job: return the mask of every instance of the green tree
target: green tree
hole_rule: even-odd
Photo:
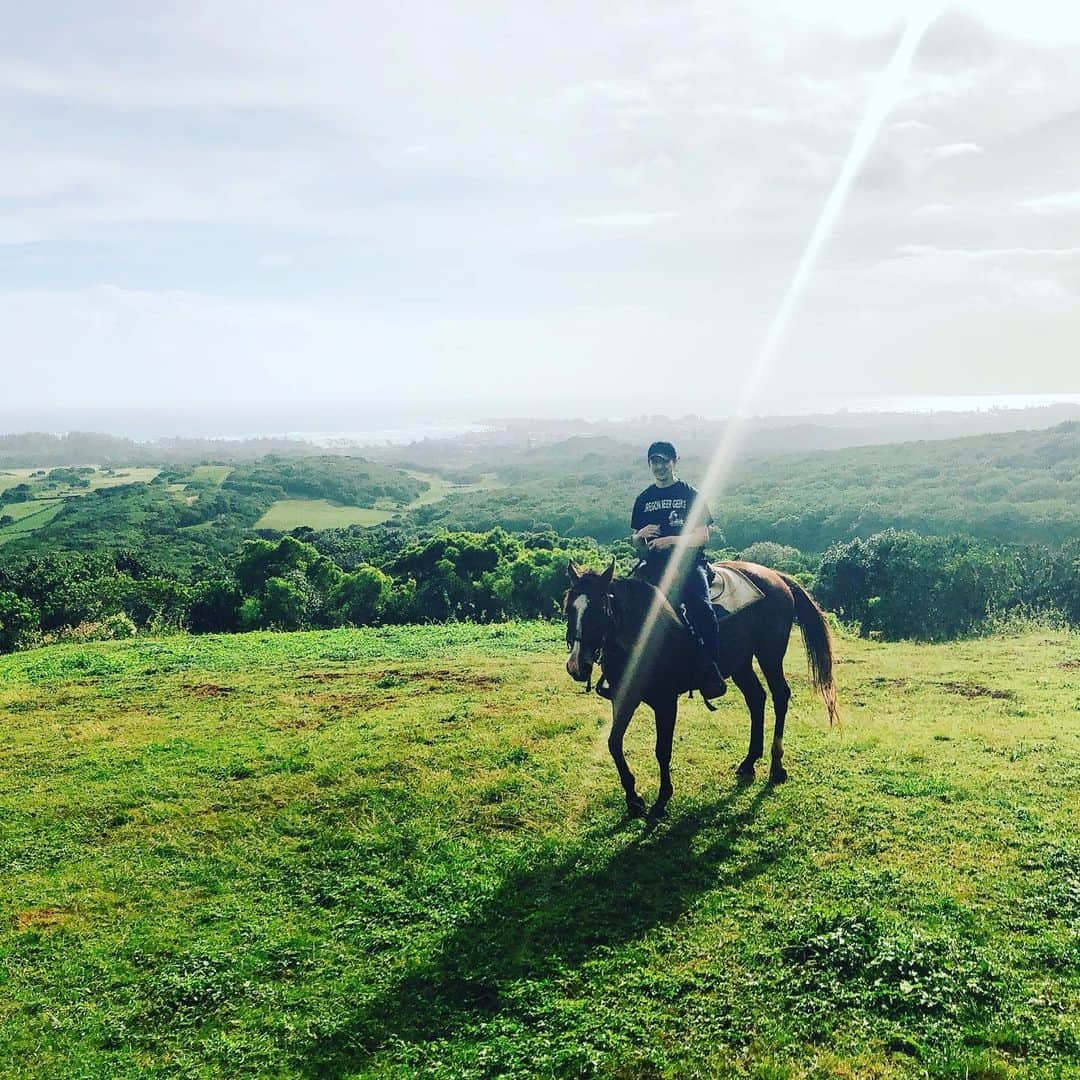
[[[360,566],[353,572],[345,575],[334,587],[329,598],[329,607],[334,621],[357,626],[368,625],[379,620],[392,591],[392,579],[373,566]]]
[[[0,591],[0,653],[6,653],[35,644],[40,636],[40,621],[37,613],[28,602],[12,592]]]

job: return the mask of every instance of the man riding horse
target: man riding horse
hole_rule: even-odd
[[[694,488],[677,477],[675,471],[679,459],[674,446],[668,441],[656,441],[649,446],[646,456],[655,481],[635,499],[631,518],[632,540],[636,550],[643,561],[636,575],[663,589],[676,611],[681,603],[702,651],[699,686],[702,696],[707,699],[721,696],[726,689],[723,675],[717,663],[719,652],[718,626],[711,601],[704,548],[709,539],[709,528],[713,521],[707,506],[702,507],[701,523],[686,536],[682,532],[700,494]]]

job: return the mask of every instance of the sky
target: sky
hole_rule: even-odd
[[[910,8],[853,2],[658,3],[182,2],[10,6],[0,47],[0,396],[0,413],[50,411],[69,426],[104,410],[246,410],[248,414],[356,416],[507,414],[605,415],[682,410],[719,416],[756,356]],[[932,25],[804,293],[762,391],[763,406],[873,394],[1050,393],[1080,390],[1080,9],[1057,3],[986,3],[944,8]]]

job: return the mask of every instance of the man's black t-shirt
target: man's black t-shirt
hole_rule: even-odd
[[[635,501],[631,519],[631,529],[636,532],[650,523],[660,526],[659,536],[680,535],[690,514],[699,493],[684,481],[679,480],[663,488],[654,484],[641,493]],[[651,566],[665,565],[674,548],[648,553],[647,560]],[[698,527],[713,524],[713,519],[706,505]],[[696,559],[703,560],[705,555],[699,549]]]

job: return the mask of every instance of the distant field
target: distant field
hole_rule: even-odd
[[[44,526],[59,513],[63,505],[63,500],[58,498],[45,500],[33,500],[29,502],[6,505],[1,515],[15,518],[14,523],[0,529],[0,545],[18,537],[31,533]]]
[[[112,487],[134,483],[150,483],[161,469],[154,467],[132,467],[117,470],[116,476],[107,476],[98,472],[89,477],[90,481],[90,490],[106,487]],[[73,489],[72,493],[77,494],[87,489]]]
[[[492,474],[485,474],[476,482],[468,484],[455,484],[435,474],[408,470],[404,470],[413,478],[427,481],[431,486],[405,508],[412,509],[437,502],[453,494],[462,494],[480,491],[494,490],[506,486]]]
[[[756,1080],[1067,1080],[1080,1075],[1080,636],[1042,632],[938,647],[839,641],[840,730],[830,730],[806,680],[797,636],[787,666],[795,694],[786,737],[787,785],[737,784],[731,771],[746,749],[746,711],[733,689],[711,715],[696,701],[681,708],[673,765],[675,798],[663,824],[629,821],[605,744],[610,708],[566,678],[561,624],[522,623],[163,638],[43,649],[0,658],[0,1073],[14,1077],[486,1077],[749,1078]],[[657,791],[652,727],[640,714],[629,729],[628,756],[646,799]]]
[[[393,516],[393,511],[336,505],[326,500],[316,499],[287,499],[275,502],[255,524],[255,528],[287,531],[302,526],[308,526],[314,529],[341,528],[351,525],[376,525]]]
[[[134,483],[148,483],[161,471],[156,467],[131,467],[116,470],[116,475],[106,475],[99,471],[88,476],[89,486],[85,488],[60,487],[47,489],[47,497],[70,495],[81,495],[98,488],[112,487]],[[28,469],[11,469],[0,472],[0,493],[9,488],[25,482],[31,482],[31,473],[42,470]],[[33,482],[44,478],[36,477]]]
[[[34,532],[50,522],[60,511],[66,498],[79,497],[100,488],[107,488],[136,483],[148,483],[161,471],[155,467],[117,469],[115,476],[96,472],[88,476],[89,486],[85,488],[64,486],[33,489],[42,493],[42,497],[32,499],[26,502],[5,504],[0,516],[7,515],[16,518],[14,524],[0,529],[0,545]],[[0,504],[3,504],[3,491],[25,482],[37,483],[42,477],[30,478],[35,469],[13,469],[0,472]]]
[[[232,470],[232,466],[226,465],[203,465],[192,468],[190,478],[194,480],[211,480],[220,485]]]
[[[60,499],[42,499],[19,503],[6,504],[2,512],[2,516],[12,516],[17,522],[25,518],[40,514],[55,504],[59,503]]]
[[[34,470],[30,469],[7,469],[0,471],[0,493],[11,487],[16,486],[27,481]]]

